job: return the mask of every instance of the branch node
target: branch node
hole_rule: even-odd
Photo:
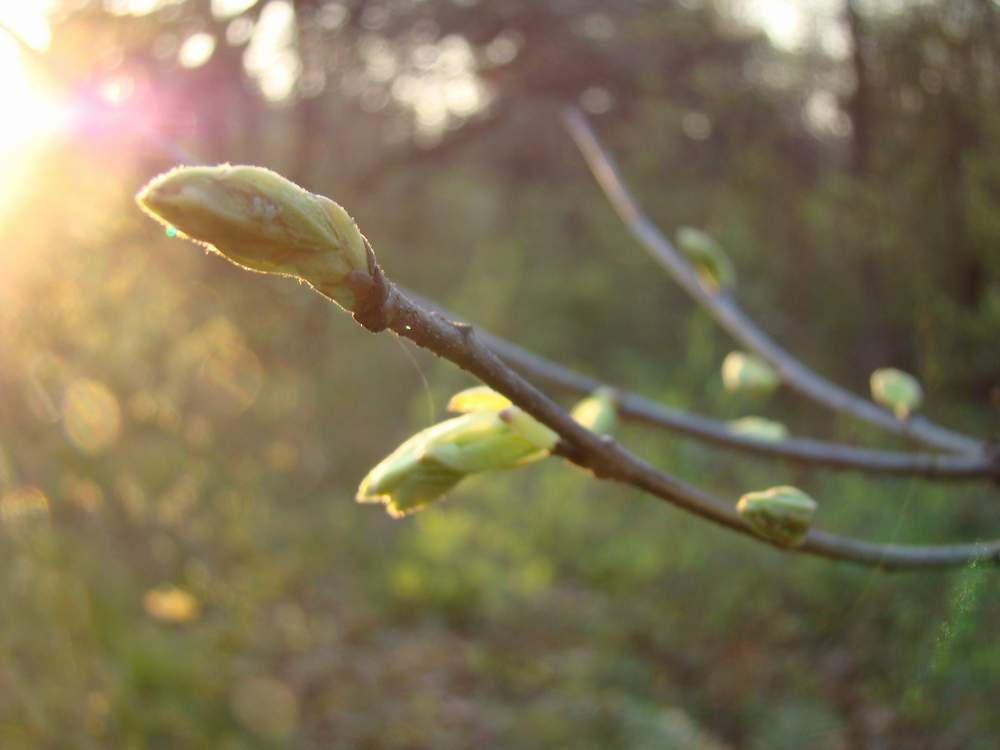
[[[459,333],[465,341],[466,343],[470,343],[474,340],[476,336],[474,327],[468,323],[457,321],[452,321],[451,324]]]
[[[369,266],[372,270],[368,273],[356,271],[349,273],[345,278],[345,282],[355,296],[355,304],[352,313],[355,320],[366,329],[374,333],[378,333],[387,329],[392,323],[388,308],[389,287],[381,268],[369,255]]]

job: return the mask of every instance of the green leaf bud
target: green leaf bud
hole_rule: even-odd
[[[913,411],[917,409],[922,402],[923,394],[920,384],[914,377],[907,373],[894,368],[883,368],[874,371],[870,377],[870,388],[873,399],[878,403],[893,411],[897,418],[901,420],[907,419]]]
[[[516,406],[511,406],[499,412],[498,416],[512,431],[544,454],[551,450],[559,442],[559,435],[524,411]]]
[[[435,426],[436,431],[425,445],[425,454],[457,471],[468,474],[492,470],[512,468],[544,457],[544,449],[510,425],[502,415],[494,412],[476,412],[452,419]]]
[[[729,431],[738,435],[769,442],[780,442],[788,437],[788,429],[782,423],[757,416],[748,416],[728,422]]]
[[[739,351],[733,351],[726,356],[722,364],[721,372],[724,386],[729,392],[744,392],[763,395],[773,392],[780,384],[780,379],[776,371],[765,361],[758,356]]]
[[[735,286],[736,274],[733,264],[720,244],[711,236],[700,229],[685,226],[678,229],[675,240],[678,247],[692,265],[706,288],[713,291],[720,289],[727,290]]]
[[[283,274],[298,277],[323,290],[346,308],[352,309],[355,303],[354,294],[343,281],[351,271],[368,271],[367,251],[364,239],[354,222],[343,208],[327,198],[309,192],[274,172],[260,167],[224,165],[212,167],[178,167],[153,179],[137,195],[138,204],[148,214],[182,236],[204,245],[242,267],[259,272]]]
[[[477,386],[462,391],[452,396],[447,406],[448,411],[456,413],[470,413],[484,411],[498,412],[512,405],[510,400],[487,386]]]
[[[737,510],[749,526],[760,536],[787,547],[797,546],[804,540],[817,507],[816,502],[800,490],[791,486],[778,486],[766,490],[747,493],[740,498],[737,505]]]
[[[397,517],[414,511],[442,497],[467,475],[492,470],[509,469],[545,458],[547,452],[506,423],[497,412],[474,412],[439,423],[412,436],[370,471],[361,483],[357,495],[358,502],[385,502],[389,514]],[[514,418],[524,430],[524,419]]]
[[[577,403],[571,412],[572,418],[580,424],[595,433],[601,435],[611,435],[617,427],[617,406],[613,389],[601,388],[596,390],[593,394]]]
[[[508,398],[486,386],[478,386],[456,393],[449,402],[448,411],[463,413],[496,413],[507,427],[535,446],[539,451],[549,451],[559,441],[559,436],[553,431],[536,420],[521,409],[513,405]]]
[[[362,481],[357,494],[357,500],[362,503],[381,502],[386,504],[389,514],[398,517],[419,509],[425,505],[441,497],[456,485],[466,475],[427,456],[426,446],[440,424],[412,436],[372,469]]]

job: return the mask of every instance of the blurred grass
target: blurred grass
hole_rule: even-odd
[[[926,734],[941,734],[943,747],[989,748],[999,734],[998,577],[980,569],[896,576],[784,555],[694,520],[632,490],[600,484],[556,460],[523,471],[469,480],[446,503],[399,523],[352,501],[355,484],[374,461],[429,420],[428,395],[440,413],[445,397],[468,379],[420,354],[415,365],[388,337],[370,337],[316,295],[290,281],[246,274],[158,232],[133,209],[130,194],[144,176],[122,170],[92,185],[95,163],[63,154],[40,167],[6,233],[0,337],[0,748],[435,748],[496,747],[761,748],[919,746]],[[656,299],[667,285],[650,275],[636,252],[583,264],[557,222],[579,197],[524,192],[512,207],[466,177],[445,177],[420,198],[426,231],[409,247],[398,228],[383,225],[384,261],[482,322],[582,368],[602,362],[609,377],[686,406],[739,413],[709,377],[725,347],[698,313],[686,313],[664,331]],[[995,519],[984,487],[818,474],[782,464],[775,468],[627,426],[621,439],[672,472],[734,498],[745,489],[792,480],[822,499],[821,524],[870,538],[901,541],[976,538]],[[780,398],[775,409],[832,434],[854,430]],[[618,233],[601,214],[582,215],[592,245]],[[487,239],[483,225],[505,224],[504,210],[520,218],[505,239]],[[442,235],[434,210],[469,218]],[[162,604],[150,605],[150,592],[172,592]]]

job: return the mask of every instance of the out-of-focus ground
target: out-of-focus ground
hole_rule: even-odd
[[[636,247],[597,190],[559,122],[559,107],[575,102],[591,115],[646,208],[669,234],[684,223],[709,229],[728,249],[738,269],[737,297],[782,343],[831,378],[864,393],[872,369],[894,364],[922,379],[931,417],[979,436],[997,435],[1000,323],[1000,9],[994,0],[920,3],[606,2],[584,0],[296,2],[112,0],[42,4],[0,3],[0,17],[27,45],[0,32],[0,232],[0,748],[27,748],[994,748],[1000,736],[999,572],[987,569],[891,575],[787,555],[699,522],[634,491],[599,483],[558,461],[468,481],[447,501],[402,522],[352,501],[357,482],[379,458],[442,413],[449,394],[472,383],[449,365],[362,329],[302,285],[243,272],[158,229],[135,208],[131,197],[149,176],[177,163],[251,162],[271,167],[346,205],[393,277],[537,352],[672,405],[726,419],[760,413],[785,422],[794,433],[876,446],[902,446],[785,393],[754,401],[724,393],[717,370],[731,344]],[[807,470],[709,449],[686,439],[626,425],[620,439],[659,466],[722,496],[792,482],[821,500],[820,525],[877,541],[947,542],[1000,536],[997,488],[984,481],[944,484]]]

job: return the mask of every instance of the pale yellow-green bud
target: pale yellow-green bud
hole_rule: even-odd
[[[493,470],[512,468],[544,457],[544,449],[534,440],[522,434],[524,427],[522,420],[515,419],[519,423],[517,429],[504,418],[509,410],[519,412],[529,419],[535,421],[515,407],[510,407],[502,413],[480,412],[468,414],[449,420],[435,427],[444,428],[429,441],[425,449],[427,455],[456,470],[467,474]]]
[[[342,207],[327,198],[309,192],[277,174],[261,167],[220,165],[213,167],[179,167],[155,178],[140,191],[136,199],[144,211],[179,234],[207,246],[240,266],[253,270],[299,277],[333,297],[345,308],[352,309],[355,303],[354,294],[343,281],[351,271],[368,271],[367,251],[363,237],[352,219]]]
[[[788,435],[788,429],[782,423],[757,416],[749,416],[728,422],[728,430],[735,434],[769,442],[778,442],[784,440]]]
[[[487,471],[513,468],[544,458],[548,453],[504,421],[497,412],[474,412],[439,423],[412,436],[370,471],[361,483],[357,496],[358,502],[384,502],[390,515],[399,516],[414,511],[443,496],[467,475]]]
[[[737,510],[750,527],[760,536],[784,546],[792,547],[801,544],[808,531],[817,507],[816,501],[800,490],[791,486],[778,486],[766,490],[747,493],[740,498],[737,505]]]
[[[479,413],[488,412],[497,414],[508,427],[542,451],[549,451],[559,439],[557,434],[514,405],[508,398],[486,386],[477,386],[457,393],[449,400],[448,411],[463,413]]]
[[[695,269],[704,285],[711,290],[721,289],[726,290],[735,286],[736,276],[733,264],[720,244],[711,236],[700,229],[684,226],[677,231],[676,242],[678,247]]]
[[[447,406],[448,411],[456,413],[470,413],[484,411],[498,412],[512,405],[510,400],[487,386],[483,385],[470,388],[455,394],[450,400]]]
[[[595,433],[601,435],[611,435],[617,427],[617,406],[613,390],[606,388],[599,388],[593,394],[577,403],[571,413],[572,418],[580,424]]]
[[[357,500],[363,503],[384,503],[388,513],[394,517],[399,517],[419,509],[450,491],[465,475],[427,456],[424,450],[427,439],[426,430],[411,437],[373,468],[362,481],[358,489]]]
[[[559,440],[558,434],[521,409],[515,406],[510,406],[498,413],[498,417],[508,426],[510,430],[533,446],[536,450],[541,451],[542,457],[556,445]]]
[[[907,419],[913,411],[918,408],[922,401],[923,393],[919,382],[910,374],[894,368],[882,368],[873,372],[870,378],[870,388],[873,399],[878,403],[892,410],[898,419],[903,420]]]
[[[724,387],[731,392],[745,392],[764,395],[772,392],[780,385],[780,379],[776,371],[764,360],[754,355],[739,351],[733,351],[726,356],[722,364],[721,371]]]

